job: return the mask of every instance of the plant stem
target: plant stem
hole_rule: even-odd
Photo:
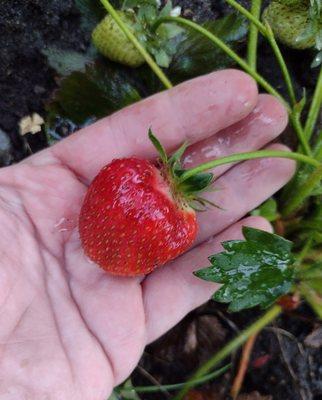
[[[303,282],[300,286],[300,291],[302,295],[306,300],[320,319],[322,319],[322,298],[310,287],[304,283]]]
[[[132,32],[128,28],[124,22],[123,22],[118,13],[110,3],[109,0],[100,0],[102,4],[106,9],[126,36],[133,44],[140,53],[144,58],[145,60],[167,89],[174,87],[170,81],[159,66],[156,63],[147,51],[141,44]]]
[[[180,176],[179,183],[181,183],[195,175],[210,169],[217,167],[221,165],[243,161],[248,160],[262,158],[284,158],[291,159],[309,164],[321,168],[321,164],[313,158],[304,155],[300,153],[290,152],[286,151],[264,150],[243,153],[239,153],[217,159],[201,164],[194,168],[188,170]]]
[[[243,384],[244,380],[248,367],[250,358],[257,336],[257,334],[252,334],[247,340],[243,348],[238,370],[237,374],[232,385],[232,387],[230,393],[233,400],[236,400],[239,394]]]
[[[266,31],[265,27],[259,19],[260,18],[257,18],[250,12],[236,1],[234,0],[226,0],[227,3],[238,11],[247,18],[250,22],[254,24],[261,33],[265,36],[266,36]]]
[[[216,45],[235,61],[238,65],[254,78],[258,84],[262,86],[267,92],[278,98],[280,102],[284,105],[288,112],[300,142],[306,154],[311,156],[311,150],[305,137],[303,131],[303,129],[296,114],[285,99],[259,74],[250,67],[245,60],[244,60],[220,39],[206,29],[192,21],[180,17],[176,17],[166,16],[168,17],[163,17],[157,20],[154,26],[155,29],[164,22],[172,22],[188,26],[199,32],[206,37]],[[287,71],[286,65],[284,70]],[[288,77],[290,81],[289,74]]]
[[[186,382],[174,384],[164,385],[146,386],[128,387],[124,388],[126,389],[121,389],[121,393],[133,392],[138,393],[153,393],[163,391],[171,391],[180,389],[185,386]],[[227,365],[213,372],[203,376],[198,379],[191,381],[192,386],[197,386],[216,378],[224,373],[231,368],[231,364],[227,364]]]
[[[291,214],[298,209],[307,197],[311,194],[322,179],[322,164],[310,174],[302,185],[298,186],[296,193],[293,193],[293,196],[289,198],[282,210],[282,216],[286,216]]]
[[[313,97],[310,108],[305,125],[304,130],[304,134],[307,140],[311,140],[310,139],[314,131],[314,128],[319,114],[321,110],[322,96],[322,68],[321,66],[318,79]]]
[[[226,0],[226,2],[238,11],[243,15],[253,24],[254,24],[264,37],[266,37],[270,44],[274,53],[279,64],[287,87],[292,104],[295,105],[296,103],[296,98],[293,86],[289,72],[282,54],[276,42],[273,32],[268,24],[265,25],[257,18],[244,7],[234,0]]]
[[[236,338],[231,341],[212,357],[203,365],[197,370],[192,379],[188,381],[184,387],[174,399],[175,400],[182,400],[185,395],[192,386],[191,383],[192,381],[197,379],[204,375],[210,370],[216,366],[234,351],[240,347],[250,336],[255,334],[261,331],[263,327],[264,327],[275,319],[280,314],[282,310],[280,306],[275,305],[271,308],[261,317],[254,323],[245,330],[239,334]]]
[[[161,24],[165,22],[171,22],[180,24],[188,26],[192,28],[200,33],[206,37],[216,45],[235,61],[235,62],[255,79],[267,92],[273,95],[279,99],[282,104],[286,107],[289,113],[292,113],[289,105],[281,95],[259,74],[250,67],[245,60],[244,60],[235,52],[220,39],[216,36],[203,27],[192,21],[180,17],[176,17],[166,16],[168,17],[163,17],[157,20],[154,26],[154,30]]]
[[[300,265],[302,262],[306,257],[312,246],[313,242],[313,238],[311,235],[306,241],[304,246],[299,254],[297,255],[296,260],[296,265]]]
[[[306,137],[304,133],[304,131],[300,121],[300,116],[298,112],[294,109],[293,110],[290,114],[290,119],[292,123],[293,127],[296,132],[302,148],[305,154],[311,156],[312,152]]]
[[[272,30],[269,24],[267,23],[265,24],[266,30],[266,37],[271,47],[280,66],[281,71],[286,85],[291,103],[293,107],[295,106],[297,102],[295,93],[292,81],[285,61],[284,58],[276,41]]]
[[[272,30],[269,24],[265,22],[265,25],[257,18],[245,8],[238,3],[234,0],[226,0],[226,2],[236,9],[250,21],[253,25],[255,25],[262,34],[268,41],[271,47],[280,66],[281,71],[288,91],[289,97],[291,101],[292,106],[295,107],[297,103],[296,97],[292,81],[286,64],[282,54],[278,45],[276,41]],[[303,128],[301,124],[298,116],[295,109],[288,108],[290,118],[297,135],[302,147],[307,155],[311,155],[311,151],[310,147],[308,143],[308,138],[305,136]]]
[[[257,55],[258,33],[258,27],[253,23],[250,24],[248,40],[247,55],[247,61],[249,66],[255,71],[256,71],[257,67]],[[251,9],[251,15],[258,20],[260,15],[261,7],[261,0],[252,0]]]

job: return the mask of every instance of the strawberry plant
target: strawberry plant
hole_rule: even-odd
[[[138,230],[137,221],[131,221],[130,225],[117,228],[116,236],[125,238],[118,243],[119,252],[128,252],[130,261],[121,264],[116,258],[109,271],[117,274],[132,275],[148,272],[179,254],[191,245],[196,229],[194,208],[206,205],[199,193],[211,183],[217,183],[206,171],[222,164],[264,157],[281,157],[292,158],[298,162],[297,174],[280,195],[253,211],[254,215],[263,215],[273,222],[279,235],[244,227],[245,240],[223,242],[223,252],[209,257],[210,266],[196,266],[196,277],[223,284],[214,296],[214,300],[229,304],[229,311],[238,311],[256,306],[265,310],[262,317],[238,336],[200,368],[175,399],[182,399],[189,388],[204,378],[217,365],[252,336],[279,316],[281,312],[305,300],[322,319],[322,267],[321,263],[322,227],[322,134],[317,125],[322,99],[322,69],[320,65],[322,41],[321,0],[273,0],[262,13],[260,0],[253,0],[250,12],[234,0],[225,1],[240,14],[229,19],[238,25],[234,39],[225,30],[225,21],[215,24],[201,24],[173,14],[171,2],[160,10],[156,1],[125,1],[116,8],[107,0],[99,0],[109,13],[103,17],[100,9],[100,23],[96,19],[93,35],[94,46],[109,59],[134,67],[146,64],[131,71],[143,83],[144,89],[135,87],[125,70],[120,70],[97,89],[96,67],[87,67],[86,72],[75,72],[64,80],[54,106],[64,108],[67,116],[80,107],[69,107],[80,100],[72,97],[72,89],[66,89],[73,81],[79,87],[83,78],[90,81],[93,101],[101,97],[104,105],[96,111],[96,105],[86,116],[101,116],[139,99],[164,87],[169,88],[181,80],[204,72],[200,66],[207,59],[212,60],[210,53],[219,54],[224,66],[234,63],[251,75],[265,91],[277,97],[287,109],[292,129],[298,143],[297,152],[262,151],[237,154],[212,161],[189,170],[182,170],[179,161],[180,151],[171,157],[167,156],[156,139],[151,136],[160,153],[161,163],[158,168],[144,160],[119,160],[106,167],[93,182],[84,204],[80,224],[80,230],[85,252],[102,267],[107,269],[106,260],[114,257],[112,245],[100,247],[96,243],[102,243],[101,234],[105,229],[94,231],[95,240],[91,242],[92,232],[87,230],[88,221],[99,214],[113,225],[124,221],[125,210],[118,209],[118,214],[112,214],[109,201],[117,196],[121,177],[112,169],[123,164],[120,174],[126,176],[128,163],[138,165],[137,176],[140,182],[148,171],[151,180],[143,183],[142,191],[153,190],[153,196],[157,196],[159,208],[166,203],[187,233],[184,239],[179,243],[178,252],[169,252],[167,246],[157,246],[158,236],[152,246],[145,266],[137,260],[131,247],[124,244],[134,240],[130,233]],[[309,48],[314,59],[312,66],[319,69],[314,92],[309,96],[304,92],[300,97],[294,87],[292,78],[278,42],[300,51]],[[257,71],[257,44],[259,34],[268,42],[280,68],[287,91],[286,97]],[[244,34],[245,19],[250,23],[246,59],[242,58],[236,50],[236,43]],[[103,201],[97,192],[107,190],[104,183],[110,174],[114,174],[116,187],[109,200]],[[135,197],[137,186],[130,184],[129,195]],[[113,82],[122,76],[119,94]],[[104,61],[102,69],[110,68],[114,71],[115,65]],[[111,49],[106,33],[119,49]],[[170,240],[178,236],[171,224]],[[160,188],[166,181],[167,187],[160,198]],[[137,240],[144,240],[148,233],[144,231]],[[102,93],[109,84],[106,95],[99,97],[96,93]],[[156,230],[150,220],[146,227]],[[156,79],[152,79],[147,68],[150,68]],[[215,69],[218,65],[213,62],[209,68]],[[147,75],[150,83],[145,85]],[[126,49],[125,55],[119,48]],[[135,246],[143,245],[136,241]],[[81,114],[78,121],[83,122]],[[94,226],[99,227],[99,220]]]

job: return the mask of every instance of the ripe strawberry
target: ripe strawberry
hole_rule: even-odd
[[[191,246],[196,236],[197,228],[196,215],[194,209],[188,204],[197,201],[204,203],[197,195],[211,183],[213,174],[203,173],[189,179],[180,186],[178,178],[182,172],[180,168],[179,159],[186,147],[181,148],[169,160],[161,146],[150,133],[151,138],[161,152],[163,162],[160,169],[149,161],[135,158],[119,159],[113,161],[102,169],[91,184],[85,197],[82,207],[79,220],[79,229],[82,245],[87,256],[105,270],[115,275],[132,276],[146,274],[178,256]]]
[[[111,16],[107,15],[95,28],[92,34],[92,40],[98,51],[111,60],[132,67],[138,67],[143,64],[145,60],[140,53],[119,27]],[[134,33],[134,14],[118,11],[119,15],[126,24],[129,29]]]
[[[293,2],[291,6],[284,3],[280,0],[279,2],[273,0],[263,12],[263,19],[269,23],[275,35],[279,41],[292,48],[297,49],[304,49],[312,47],[315,45],[316,40],[315,38],[316,34],[315,30],[308,34],[307,31],[310,27],[310,17],[309,6],[302,1],[301,4]],[[322,29],[322,21],[321,18],[317,21],[318,26]],[[300,40],[301,36],[302,36],[306,37]]]

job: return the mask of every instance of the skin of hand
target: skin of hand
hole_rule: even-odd
[[[281,188],[293,175],[295,167],[293,161],[282,159],[266,159],[249,161],[215,169],[216,190],[206,195],[222,208],[212,208],[199,215],[199,234],[194,247],[176,260],[143,278],[121,278],[110,276],[87,259],[81,249],[77,228],[77,218],[86,188],[100,169],[114,158],[134,156],[152,159],[157,154],[148,139],[147,131],[150,126],[169,152],[186,140],[191,144],[185,156],[185,165],[189,167],[206,160],[238,152],[267,148],[285,148],[279,144],[269,145],[284,129],[287,123],[287,114],[277,100],[267,95],[258,95],[254,81],[244,73],[234,70],[224,70],[186,82],[172,89],[153,96],[93,124],[52,147],[38,153],[16,165],[0,170],[0,219],[1,223],[0,308],[0,400],[106,400],[114,386],[126,379],[137,364],[145,346],[171,328],[191,310],[205,302],[215,291],[217,285],[197,279],[191,272],[208,265],[207,256],[221,250],[220,241],[241,238],[241,227],[245,225],[270,230],[270,224],[258,216],[242,219],[244,215]]]

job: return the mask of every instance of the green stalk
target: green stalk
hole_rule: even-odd
[[[318,116],[321,111],[322,95],[322,68],[321,66],[317,83],[311,104],[310,108],[305,125],[304,130],[304,134],[307,140],[311,140],[310,139],[313,133],[314,129]]]
[[[268,310],[265,314],[249,327],[238,335],[236,338],[231,341],[196,371],[192,378],[188,381],[184,387],[174,399],[175,400],[182,400],[185,395],[189,390],[193,385],[190,383],[204,375],[229,356],[232,352],[236,350],[244,343],[245,343],[250,336],[258,333],[267,325],[277,318],[277,317],[282,311],[281,306],[275,305]]]
[[[243,69],[257,81],[266,91],[279,99],[282,104],[286,107],[289,113],[292,113],[289,105],[279,93],[259,74],[250,67],[245,60],[244,60],[235,52],[220,39],[206,29],[190,20],[185,19],[180,17],[176,17],[166,16],[168,17],[163,17],[156,21],[154,28],[155,29],[161,24],[165,22],[171,22],[176,23],[187,26],[195,30],[205,36],[222,50],[229,56]]]
[[[265,27],[258,18],[257,18],[250,12],[236,1],[234,0],[226,0],[227,3],[238,11],[247,18],[250,22],[254,24],[261,33],[265,36],[266,36],[266,31]]]
[[[267,23],[265,24],[266,30],[266,37],[271,47],[280,66],[281,71],[286,85],[291,102],[292,106],[294,107],[297,103],[296,97],[291,77],[290,75],[285,61],[278,45],[275,39],[275,37],[271,28],[269,24]]]
[[[299,120],[294,111],[282,96],[259,74],[250,67],[245,60],[244,60],[220,39],[206,29],[192,21],[179,17],[174,17],[169,16],[160,18],[155,24],[154,29],[164,22],[172,22],[188,26],[192,28],[206,37],[216,45],[228,55],[243,69],[256,80],[256,82],[260,85],[269,93],[276,97],[284,105],[288,112],[294,128],[297,134],[305,154],[311,155],[311,149],[304,135],[302,127]]]
[[[303,184],[298,187],[296,193],[293,193],[293,196],[289,198],[282,210],[282,215],[286,216],[291,214],[299,208],[307,197],[309,197],[314,190],[322,179],[322,163],[321,165],[309,175]]]
[[[234,0],[227,0],[225,1],[233,7],[243,15],[254,25],[258,28],[258,29],[268,41],[273,51],[278,62],[286,85],[293,109],[289,108],[288,110],[290,115],[290,118],[299,140],[304,151],[306,155],[311,155],[311,151],[310,147],[308,143],[308,139],[305,133],[298,116],[294,108],[297,103],[296,97],[292,81],[286,64],[282,54],[278,45],[276,41],[272,30],[269,24],[267,22],[265,25],[257,18],[245,8],[238,3]]]
[[[250,24],[248,40],[247,55],[247,61],[250,67],[255,71],[256,71],[257,67],[257,56],[258,34],[258,27],[254,24],[252,23]],[[252,0],[251,9],[251,15],[258,20],[260,16],[261,6],[261,0]]]
[[[322,298],[318,296],[318,295],[314,290],[304,283],[303,282],[300,286],[300,292],[307,302],[312,308],[319,318],[320,319],[322,319]]]
[[[299,254],[297,255],[296,260],[296,265],[300,265],[301,264],[304,259],[305,261],[305,259],[313,244],[314,243],[313,238],[311,235],[306,241],[306,242],[303,248]]]
[[[141,44],[132,32],[128,28],[119,16],[118,12],[114,8],[110,3],[109,0],[100,0],[102,4],[115,21],[119,27],[124,33],[128,39],[129,39],[144,58],[145,60],[167,89],[174,87],[170,81],[159,66],[158,66],[154,60],[147,51]]]
[[[221,165],[243,161],[247,160],[263,158],[285,158],[294,160],[306,163],[312,165],[312,166],[321,168],[321,164],[313,158],[304,155],[300,153],[290,152],[286,151],[270,150],[260,150],[260,151],[241,153],[239,153],[217,159],[201,164],[194,168],[188,170],[179,178],[179,183],[183,182],[189,178],[202,172],[212,169]]]
[[[296,103],[296,98],[291,78],[289,72],[282,54],[278,46],[273,33],[269,25],[267,23],[266,26],[257,18],[244,7],[234,0],[226,0],[227,3],[238,11],[248,19],[252,24],[256,26],[259,31],[265,37],[266,37],[270,44],[274,53],[279,64],[287,87],[292,104],[295,105]]]
[[[178,390],[182,388],[186,385],[186,381],[182,383],[172,384],[166,385],[144,386],[131,387],[127,387],[121,390],[121,393],[135,392],[136,393],[153,393],[163,391],[169,391]],[[213,372],[203,376],[198,379],[191,381],[192,386],[197,386],[216,378],[223,374],[231,368],[231,364],[227,364],[227,365]]]
[[[312,155],[312,151],[309,145],[308,141],[306,137],[300,121],[300,116],[298,112],[293,108],[293,110],[290,114],[290,120],[292,123],[293,127],[296,132],[302,148],[303,148],[305,154],[310,156]]]

